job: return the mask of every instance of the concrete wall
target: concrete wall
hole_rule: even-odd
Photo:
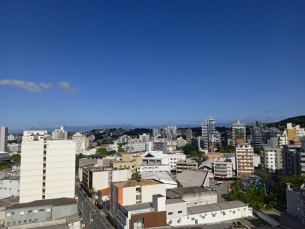
[[[95,190],[95,191],[107,188],[109,187],[108,172],[109,171],[97,171],[92,173],[93,174],[92,183],[92,188],[96,189]]]
[[[113,170],[112,173],[112,182],[115,182],[126,181],[130,179],[131,179],[131,170],[127,169],[125,170]]]
[[[204,192],[198,193],[184,194],[181,199],[186,202],[188,207],[199,205],[205,205],[210,204],[217,203],[217,193],[216,191],[212,191],[210,192]]]
[[[167,219],[167,223],[172,226],[194,225],[197,224],[210,224],[217,223],[229,220],[233,220],[250,216],[252,216],[252,209],[250,209],[246,205],[245,207],[235,208],[223,210],[216,211],[212,211],[207,213],[202,213],[184,216],[180,217],[170,218]]]
[[[167,215],[167,219],[179,217],[188,215],[187,214],[187,203],[185,202],[179,202],[181,203],[168,204],[167,203],[165,207],[166,209]],[[182,211],[181,212],[181,213],[178,212]]]
[[[75,204],[69,205],[56,206],[48,205],[40,206],[15,209],[7,209],[5,213],[5,226],[13,226],[15,221],[15,225],[19,225],[37,222],[51,221],[53,219],[62,217],[78,213],[78,210],[76,202]]]
[[[166,196],[166,185],[164,184],[158,184],[154,185],[150,185],[142,186],[141,189],[141,202],[143,203],[148,202],[152,202],[153,200],[152,196],[156,194],[160,194],[164,196]]]
[[[12,195],[17,196],[19,196],[20,182],[19,180],[0,180],[0,199],[6,198],[12,196]]]
[[[126,187],[124,188],[123,189],[123,206],[125,205],[129,205],[136,204],[136,187]]]
[[[52,212],[52,219],[60,218],[66,216],[79,213],[78,209],[78,205],[76,204],[71,204],[73,205],[68,205],[54,206]]]
[[[280,226],[280,223],[269,216],[263,212],[262,212],[255,208],[253,208],[253,213],[258,217],[262,219],[271,225],[271,226],[275,227]]]

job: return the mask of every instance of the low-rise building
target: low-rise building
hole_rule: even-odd
[[[136,204],[125,206],[120,205],[117,214],[116,221],[118,225],[118,228],[123,229],[151,228],[163,227],[167,226],[166,219],[167,215],[165,205],[165,197],[161,195],[152,195],[152,203],[144,203]]]
[[[78,214],[78,208],[75,199],[67,198],[55,198],[57,199],[40,200],[24,203],[12,205],[7,208],[5,212],[5,226],[9,227],[11,226],[24,225],[28,224],[41,222],[50,221],[75,214]]]
[[[149,163],[151,164],[146,164],[138,165],[137,170],[137,171],[141,173],[146,172],[170,172],[171,170],[170,164],[163,164]]]
[[[167,217],[167,223],[171,226],[187,226],[199,224],[206,224],[219,223],[225,221],[233,220],[247,217],[252,216],[252,208],[245,204],[240,201],[229,201],[222,203],[217,203],[205,205],[200,205],[191,207],[187,207],[187,211],[181,212],[181,215],[177,215],[176,217]],[[167,212],[167,216],[173,215],[176,210],[178,212],[181,207],[181,202],[176,203],[172,203],[170,208],[174,210],[170,212]]]
[[[183,160],[177,161],[176,166],[176,172],[177,174],[180,173],[185,170],[197,170],[198,168],[198,164],[195,160],[185,159],[187,160]]]
[[[82,187],[86,189],[88,191],[93,188],[96,192],[99,190],[108,188],[111,184],[111,182],[115,182],[126,181],[131,178],[131,170],[126,168],[114,169],[109,167],[95,166],[88,166],[82,168]]]
[[[206,172],[202,170],[195,171],[191,170],[185,170],[178,174],[177,174],[176,178],[180,187],[192,187],[196,186],[203,187],[209,187],[209,180],[210,180],[209,176],[209,172]]]
[[[217,203],[217,193],[214,189],[210,188],[206,188],[197,186],[192,186],[194,187],[184,187],[169,189],[166,190],[166,198],[169,199],[180,199],[185,202],[187,207]]]
[[[173,176],[171,176],[169,172],[145,172],[141,173],[141,178],[144,179],[152,179],[162,183],[166,185],[166,189],[173,188],[177,188],[178,186],[177,182],[174,180]]]
[[[111,196],[110,205],[112,210],[115,215],[118,210],[120,206],[124,206],[131,205],[139,203],[145,203],[152,202],[152,195],[159,194],[165,196],[166,194],[166,185],[158,181],[149,179],[149,180],[142,179],[138,181],[136,180],[132,180],[121,182],[116,182],[112,183],[111,188]]]
[[[20,184],[20,176],[13,175],[9,174],[6,175],[6,176],[1,179],[0,180],[0,199],[6,198],[12,196],[19,196]]]
[[[215,177],[224,179],[227,178],[232,178],[233,174],[233,164],[231,160],[225,157],[219,157],[214,163],[214,175]]]
[[[136,173],[138,165],[139,165],[143,164],[143,160],[141,156],[134,156],[133,154],[129,153],[123,153],[120,161],[116,160],[114,160],[110,162],[110,166],[117,169],[123,168],[127,168],[131,170],[132,174]]]
[[[216,153],[208,152],[205,156],[205,160],[209,160],[214,162],[217,158],[221,157],[225,154],[221,153]]]

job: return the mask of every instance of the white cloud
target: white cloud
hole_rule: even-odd
[[[70,87],[70,83],[64,81],[60,81],[59,83],[58,81],[59,88],[65,91],[67,92],[65,93],[77,93],[79,90],[79,88],[72,88]]]
[[[42,83],[40,83],[40,86],[45,89],[49,89],[53,87],[54,86],[50,83],[48,84]]]
[[[48,89],[45,87],[50,87],[50,84],[44,84],[44,83],[40,84],[40,86],[39,85],[32,82],[26,82],[18,80],[13,80],[8,79],[0,81],[0,86],[13,86],[24,89],[30,92],[38,93],[44,91],[42,90],[44,89]],[[43,87],[43,89],[42,89],[41,87]],[[43,86],[41,85],[43,84]]]

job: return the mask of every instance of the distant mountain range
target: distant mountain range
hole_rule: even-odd
[[[145,128],[152,129],[156,127],[165,127],[168,125],[152,125],[154,126],[142,125],[137,126],[131,125],[101,125],[99,126],[64,126],[64,129],[70,132],[83,131],[87,131],[95,129],[102,129],[117,128],[130,129],[141,128]],[[265,125],[278,127],[279,126],[285,126],[287,122],[288,123],[292,123],[296,125],[300,125],[301,127],[305,127],[305,115],[301,116],[298,116],[290,118],[288,118],[278,122],[268,123],[264,123],[267,124]],[[42,128],[36,127],[30,127],[32,128],[24,129],[9,129],[9,133],[21,133],[25,130],[39,130]],[[192,127],[200,127],[200,124],[177,124],[176,126],[181,128]],[[232,122],[228,123],[217,123],[215,124],[219,127],[225,126],[223,127],[232,127]],[[56,127],[44,127],[43,130],[48,130],[46,131],[51,132],[55,129],[59,129],[60,127],[58,126]]]

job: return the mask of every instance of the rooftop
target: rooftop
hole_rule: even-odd
[[[148,209],[152,208],[152,205],[148,203],[140,203],[131,205],[123,206],[128,212],[131,211],[141,210],[144,209]]]
[[[161,182],[167,184],[172,184],[177,185],[177,182],[170,176],[168,172],[142,172],[141,174],[141,178],[144,179],[153,179]]]
[[[151,179],[141,179],[140,181],[132,180],[120,182],[114,182],[113,185],[115,185],[115,186],[120,188],[129,187],[142,186],[151,185],[155,185],[160,184],[162,183]]]
[[[137,166],[160,166],[167,167],[171,165],[167,164],[163,164],[153,163],[150,163],[146,164],[142,164]]]
[[[166,199],[166,200],[165,204],[168,205],[178,203],[185,202],[183,200],[179,199]]]
[[[111,188],[109,187],[104,189],[99,190],[99,192],[103,193],[101,194],[106,196],[111,194],[110,193]]]
[[[191,164],[197,163],[196,164],[198,163],[194,160],[180,160],[175,163],[178,163]]]
[[[210,188],[207,188],[196,186],[193,187],[181,187],[177,188],[169,189],[166,190],[166,197],[171,199],[175,199],[180,198],[185,194],[192,194],[206,192],[214,191],[214,192],[216,191]]]
[[[57,206],[68,205],[76,204],[76,203],[75,199],[69,198],[58,198],[54,199],[40,200],[34,201],[27,203],[16,204],[9,207],[7,208],[9,209],[13,209],[24,208],[40,206],[49,205]]]
[[[183,170],[181,173],[177,174],[176,179],[177,177],[178,182],[184,187],[202,186],[207,176],[207,172],[203,171],[197,171],[187,170]]]
[[[247,206],[247,205],[240,201],[227,201],[229,202],[211,204],[205,205],[201,205],[190,207],[188,207],[188,215],[196,214],[205,213],[216,211],[224,210],[234,208],[243,207]]]
[[[19,196],[12,196],[10,197],[5,198],[1,199],[0,200],[0,210],[3,206],[3,208],[10,206],[11,204],[15,204],[19,203]]]

